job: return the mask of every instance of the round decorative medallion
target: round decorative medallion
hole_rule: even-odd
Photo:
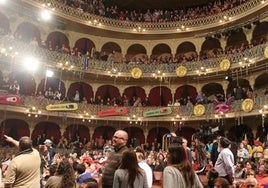
[[[220,64],[220,68],[222,71],[226,71],[229,70],[229,69],[231,65],[230,61],[227,59],[223,59],[225,60],[222,60]]]
[[[194,115],[198,116],[202,116],[205,112],[205,108],[204,105],[200,104],[196,105],[194,107]]]
[[[268,46],[267,46],[264,51],[264,55],[267,59],[268,57]]]
[[[179,66],[178,68],[177,66],[176,73],[178,77],[182,77],[186,76],[187,72],[187,68],[184,66]]]
[[[242,102],[241,107],[244,112],[249,112],[253,110],[254,103],[253,100],[248,98],[249,99],[246,99]]]
[[[132,69],[131,72],[132,77],[136,79],[140,78],[142,74],[142,70],[139,68],[136,67]]]

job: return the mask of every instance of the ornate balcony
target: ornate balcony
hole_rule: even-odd
[[[263,9],[267,9],[267,3],[264,3],[260,0],[249,0],[239,6],[234,8],[215,15],[205,17],[191,20],[184,20],[176,22],[154,23],[143,23],[139,22],[123,21],[112,19],[107,18],[83,12],[83,11],[69,7],[55,0],[22,0],[23,2],[36,7],[42,7],[42,4],[49,2],[51,7],[52,7],[56,10],[54,13],[64,18],[72,21],[93,27],[95,27],[106,30],[128,33],[145,34],[160,34],[193,32],[194,31],[209,30],[210,32],[213,27],[217,27],[225,25],[229,27],[234,26],[233,22],[240,20],[256,12],[261,11],[258,15],[252,16],[251,19],[261,19],[262,15]],[[233,20],[226,22],[220,22],[225,16],[231,17]],[[138,26],[146,32],[135,32],[134,28]],[[186,30],[178,30],[179,26],[183,26],[189,28]],[[91,24],[97,22],[101,24]]]

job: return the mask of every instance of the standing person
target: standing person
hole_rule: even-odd
[[[10,137],[6,135],[4,135],[5,138],[7,142],[9,142],[13,144],[19,148],[19,153],[14,157],[9,165],[5,178],[5,188],[39,188],[40,186],[40,167],[41,161],[40,156],[38,151],[32,147],[32,140],[28,137],[27,136],[21,137],[19,141],[17,141]]]
[[[220,140],[219,146],[220,152],[217,160],[215,166],[215,170],[219,173],[219,177],[220,177],[224,178],[228,180],[229,184],[232,184],[232,182],[234,178],[234,164],[235,164],[234,160],[234,156],[230,149],[229,149],[231,142],[230,140],[224,137],[223,136]]]
[[[163,188],[170,188],[174,187],[179,188],[193,187],[198,188],[203,188],[203,186],[189,161],[186,155],[186,153],[184,147],[180,145],[176,144],[171,144],[168,149],[167,159],[169,166],[165,167],[163,175]]]
[[[143,149],[139,146],[135,149],[136,153],[137,159],[139,167],[142,169],[143,169],[146,174],[148,186],[148,188],[151,188],[152,187],[153,179],[153,175],[152,168],[146,163],[145,158],[145,153]]]
[[[221,138],[221,137],[219,134],[216,139],[213,143],[212,145],[212,149],[210,157],[211,162],[214,167],[217,160],[219,154],[218,145],[219,147],[219,142]]]
[[[135,152],[131,151],[127,151],[123,153],[121,163],[119,169],[116,170],[114,176],[113,188],[148,188],[147,178],[146,177],[146,173],[139,167],[136,156]]]
[[[50,139],[46,139],[44,142],[44,143],[47,148],[47,152],[48,150],[47,155],[47,161],[50,166],[53,160],[54,154],[55,156],[55,151],[52,145],[53,143]]]
[[[192,153],[191,149],[187,146],[188,142],[186,138],[182,138],[182,145],[185,150],[187,158],[191,164],[193,164],[193,160]]]
[[[120,164],[120,161],[122,157],[123,152],[127,151],[130,149],[125,145],[127,145],[128,137],[128,133],[123,130],[119,130],[115,132],[113,137],[112,140],[112,144],[114,147],[115,151],[110,153],[104,167],[104,169],[102,177],[102,188],[112,188],[113,186],[114,174],[115,172],[118,168]]]
[[[45,188],[75,188],[76,186],[75,180],[74,171],[72,166],[67,159],[63,159],[65,160],[60,161],[56,170],[56,172],[54,176],[50,176],[45,185]]]

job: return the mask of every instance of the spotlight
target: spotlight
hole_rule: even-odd
[[[230,82],[234,81],[233,80],[231,76],[230,75],[226,75],[225,77],[225,81],[226,80]]]

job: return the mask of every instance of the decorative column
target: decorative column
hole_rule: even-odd
[[[227,91],[229,82],[228,81],[224,81],[224,82],[218,84],[222,84],[223,89],[225,98],[229,97],[227,95]]]
[[[94,139],[93,138],[93,136],[95,129],[94,127],[90,126],[89,129],[90,140]]]
[[[59,124],[61,135],[62,136],[63,136],[65,131],[65,127],[64,124]]]

